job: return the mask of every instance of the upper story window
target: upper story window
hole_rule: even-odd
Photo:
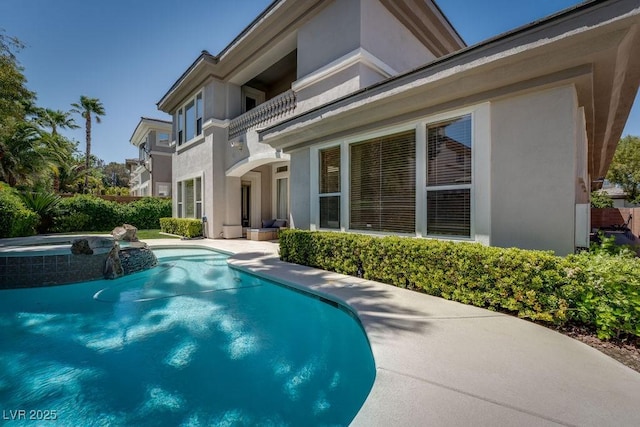
[[[149,158],[149,140],[148,135],[143,142],[139,145],[139,161],[144,162],[148,160]]]
[[[179,146],[202,134],[203,110],[203,97],[202,92],[200,92],[190,99],[180,108],[178,110],[176,119],[177,123],[177,141]]]
[[[170,145],[170,140],[169,133],[165,132],[158,132],[156,135],[156,143],[158,146],[167,147]]]

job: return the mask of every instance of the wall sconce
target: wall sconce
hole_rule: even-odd
[[[237,151],[242,151],[243,149],[243,143],[240,141],[231,141],[230,143],[230,147],[239,150]]]

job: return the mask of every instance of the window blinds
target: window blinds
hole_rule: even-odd
[[[415,233],[415,131],[411,130],[350,145],[350,228],[356,230],[366,230],[386,232]]]
[[[471,116],[467,115],[459,118],[427,126],[427,235],[471,237],[471,195],[472,173],[472,135]]]

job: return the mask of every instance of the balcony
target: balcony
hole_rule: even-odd
[[[289,115],[296,108],[296,95],[293,90],[289,90],[261,104],[256,107],[232,120],[229,125],[229,139],[235,138],[250,129],[272,123]]]

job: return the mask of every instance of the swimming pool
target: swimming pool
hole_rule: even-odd
[[[25,425],[35,425],[27,418],[55,414],[58,425],[345,425],[351,421],[369,393],[375,376],[374,362],[364,331],[347,310],[248,274],[227,268],[225,255],[202,249],[154,249],[160,263],[155,269],[111,281],[96,281],[56,287],[0,291],[0,409],[5,420],[25,410]]]

